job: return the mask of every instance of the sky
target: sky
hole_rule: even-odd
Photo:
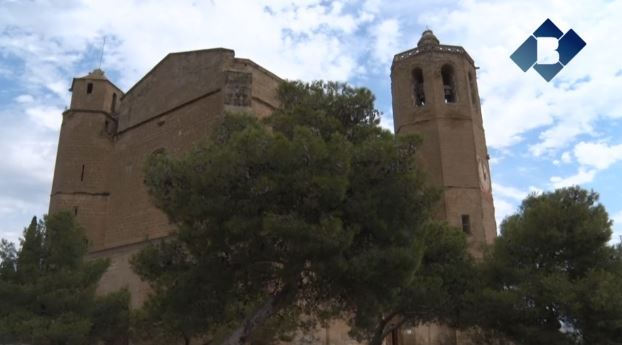
[[[371,89],[377,97],[377,108],[383,112],[382,126],[392,129],[390,82],[390,64],[395,54],[415,47],[424,29],[431,28],[442,44],[464,46],[479,68],[477,77],[489,152],[497,223],[516,211],[522,199],[528,195],[575,184],[597,191],[614,222],[614,242],[622,235],[622,76],[622,1],[510,0],[506,1],[466,0],[366,0],[362,1],[276,0],[64,0],[0,0],[0,237],[16,241],[31,218],[47,213],[62,113],[70,102],[69,88],[73,77],[83,76],[100,65],[110,80],[126,91],[168,53],[217,47],[234,49],[237,57],[249,58],[283,78],[310,81],[319,79],[344,81]],[[548,17],[564,32],[573,29],[588,44],[552,81],[547,82],[533,70],[522,72],[508,56]]]

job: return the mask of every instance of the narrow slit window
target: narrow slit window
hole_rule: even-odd
[[[464,233],[468,234],[472,233],[471,232],[470,215],[462,215],[461,217],[462,225],[462,229]]]
[[[80,179],[81,182],[84,181],[85,167],[84,163],[81,168],[81,172]]]
[[[412,73],[413,81],[413,94],[415,106],[425,106],[425,100],[424,81],[422,71],[420,68],[415,68]]]
[[[115,112],[116,110],[117,97],[116,93],[113,93],[111,108],[111,112]]]
[[[74,206],[73,208],[74,212],[74,215],[77,216],[78,214],[78,206]]]
[[[86,90],[87,94],[91,94],[93,90],[93,84],[91,83],[87,83],[87,88]]]
[[[449,65],[444,65],[441,70],[442,79],[443,83],[443,92],[445,103],[456,103],[456,96],[455,77],[453,67]]]

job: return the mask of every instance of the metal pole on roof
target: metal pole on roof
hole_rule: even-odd
[[[103,58],[105,47],[106,40],[106,36],[104,36],[103,41],[101,52],[100,56],[98,69],[101,69],[101,66]]]

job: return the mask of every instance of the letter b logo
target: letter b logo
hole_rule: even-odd
[[[536,39],[537,41],[537,64],[557,64],[559,61],[559,54],[557,50],[559,45],[559,41],[553,37],[541,37]]]
[[[565,35],[550,19],[546,19],[543,23],[533,34],[528,37],[510,57],[521,69],[525,72],[532,67],[548,82],[559,73],[564,66],[567,65],[586,44],[571,28]]]

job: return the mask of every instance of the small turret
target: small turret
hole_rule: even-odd
[[[96,69],[85,76],[74,79],[70,90],[73,93],[70,108],[78,110],[103,111],[111,115],[117,112],[120,98],[123,93],[113,84],[107,79],[104,73],[101,69]]]
[[[68,210],[75,214],[80,224],[84,227],[91,250],[102,245],[105,231],[105,218],[109,194],[108,182],[110,162],[114,151],[114,138],[117,120],[116,113],[119,106],[119,101],[123,93],[106,78],[102,70],[97,69],[83,77],[74,79],[71,87],[72,97],[70,108],[64,112],[60,134],[50,204],[50,213],[64,210]]]
[[[422,36],[418,42],[417,46],[420,47],[433,46],[437,46],[441,43],[440,42],[430,29],[426,29],[422,34]]]

